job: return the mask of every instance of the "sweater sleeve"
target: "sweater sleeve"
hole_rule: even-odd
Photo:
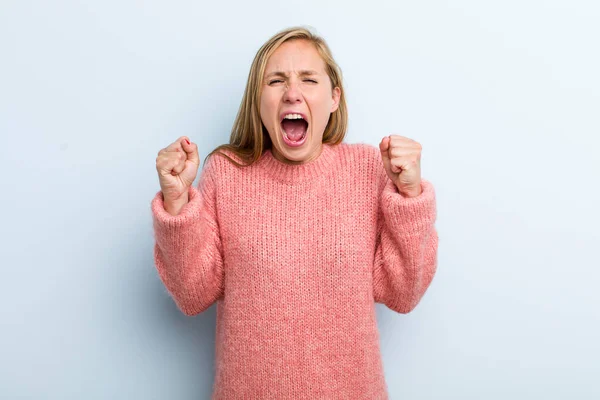
[[[433,185],[425,179],[421,180],[422,193],[418,197],[406,198],[401,195],[395,185],[389,178],[381,165],[383,172],[379,174],[380,189],[377,231],[378,232],[373,271],[374,301],[384,304],[391,309],[399,313],[408,313],[417,306],[430,284],[436,271],[437,262],[438,237],[434,224],[436,217],[436,201]]]
[[[178,307],[183,313],[190,316],[198,314],[204,311],[223,295],[223,287],[224,277],[222,248],[216,211],[215,182],[213,174],[212,156],[202,170],[198,187],[189,186],[189,201],[175,217],[164,209],[164,200],[161,190],[157,193],[151,203],[155,241],[154,250],[154,261],[160,278]]]

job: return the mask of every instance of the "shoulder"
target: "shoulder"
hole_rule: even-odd
[[[362,179],[374,183],[380,187],[386,176],[379,147],[368,143],[360,142],[358,143],[341,143],[337,145],[339,157],[343,169],[353,174],[355,179]]]
[[[381,158],[380,152],[379,148],[372,145],[368,143],[361,142],[355,143],[346,143],[344,142],[337,145],[339,152],[342,158],[349,158],[366,162],[372,162],[376,161]]]
[[[219,191],[224,182],[228,182],[230,177],[235,175],[234,169],[237,167],[222,155],[217,153],[209,154],[211,154],[200,159],[201,163],[199,173],[198,172],[199,179],[197,185],[198,189],[208,192],[214,193],[215,191]],[[236,155],[232,151],[226,150],[218,150],[237,161]]]
[[[203,173],[209,175],[215,180],[224,175],[234,174],[236,169],[239,168],[229,159],[232,159],[238,163],[242,163],[241,159],[234,151],[227,149],[221,149],[216,152],[207,156],[205,160],[203,160],[202,169]]]
[[[360,169],[362,173],[373,173],[377,174],[379,168],[382,164],[381,153],[378,147],[368,143],[358,142],[360,143],[342,143],[338,145],[338,150],[339,158],[345,163],[351,163],[354,168]]]

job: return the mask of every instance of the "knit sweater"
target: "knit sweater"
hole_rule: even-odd
[[[198,185],[189,187],[189,201],[175,217],[165,211],[162,192],[158,191],[151,204],[155,240],[154,261],[160,278],[179,309],[189,317],[202,312],[217,302],[215,373],[211,399],[369,399],[388,399],[388,391],[381,358],[375,303],[382,303],[398,313],[407,313],[415,308],[431,283],[437,267],[436,201],[432,184],[422,178],[422,193],[416,197],[403,197],[386,174],[379,149],[366,143],[324,145],[320,156],[307,163],[294,165],[280,162],[268,148],[252,166],[240,168],[218,155],[211,156],[201,170]]]

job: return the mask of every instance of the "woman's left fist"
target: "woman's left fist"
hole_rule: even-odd
[[[421,173],[420,162],[422,146],[417,142],[411,139],[397,135],[390,135],[383,138],[379,145],[384,166],[386,173],[404,197],[415,197],[421,194]]]

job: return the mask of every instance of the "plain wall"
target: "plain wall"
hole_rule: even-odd
[[[423,145],[422,174],[435,185],[438,204],[439,257],[437,275],[419,306],[406,316],[377,305],[385,372],[391,399],[599,399],[600,317],[599,204],[600,90],[600,4],[594,1],[368,1],[243,2],[155,1],[1,1],[0,6],[1,258],[0,398],[6,399],[208,399],[213,379],[216,305],[196,317],[186,317],[177,308],[155,273],[150,201],[159,189],[154,160],[159,150],[185,134],[199,145],[201,159],[219,144],[227,142],[255,52],[273,33],[293,25],[309,25],[326,38],[344,72],[351,124],[346,141],[377,144],[390,133],[410,137]]]

